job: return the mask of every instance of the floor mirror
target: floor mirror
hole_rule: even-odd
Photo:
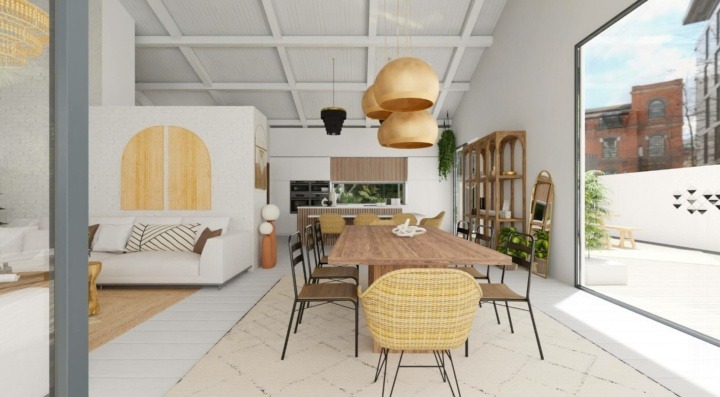
[[[532,190],[531,199],[530,212],[528,218],[528,226],[527,230],[535,237],[535,260],[533,264],[533,273],[541,276],[547,279],[549,272],[550,243],[554,193],[554,188],[551,175],[548,171],[541,171],[538,175]]]

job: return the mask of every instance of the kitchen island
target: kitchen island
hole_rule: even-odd
[[[327,213],[336,213],[342,215],[348,224],[352,224],[355,215],[362,213],[372,213],[376,214],[382,218],[387,217],[403,212],[403,206],[393,205],[374,205],[352,204],[341,204],[333,207],[309,206],[302,206],[298,207],[297,216],[297,227],[299,232],[304,233],[304,229],[307,225],[311,225],[317,218],[320,214]],[[325,236],[325,244],[332,245],[338,236]]]

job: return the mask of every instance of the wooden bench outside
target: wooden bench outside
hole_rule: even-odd
[[[610,225],[605,224],[605,228],[608,229],[617,230],[619,235],[619,242],[618,247],[625,248],[625,240],[629,241],[633,249],[637,247],[634,239],[633,232],[635,230],[639,230],[639,228],[629,227],[626,226]],[[608,238],[608,248],[612,247],[611,246],[611,242]]]

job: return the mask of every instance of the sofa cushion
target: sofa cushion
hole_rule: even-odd
[[[211,231],[209,228],[205,228],[201,233],[199,238],[194,247],[193,252],[198,254],[202,254],[203,250],[208,239],[219,236],[223,233],[221,229]]]
[[[147,216],[145,217],[137,217],[133,223],[137,224],[139,223],[143,224],[166,225],[177,225],[182,223],[182,217],[159,217],[161,216],[155,217]],[[187,223],[200,223],[198,222],[184,222]]]
[[[170,252],[148,251],[146,252],[138,252],[115,255],[102,260],[103,267],[100,276],[101,278],[116,277],[132,277],[136,278],[145,277],[158,277],[197,276],[199,272],[200,255],[190,252]]]
[[[30,230],[25,232],[23,240],[22,253],[42,253],[48,250],[50,241],[49,230]]]
[[[95,241],[95,236],[99,227],[99,224],[93,224],[95,225],[90,225],[88,228],[88,249],[92,249],[93,242]]]
[[[119,224],[121,225],[105,224],[101,223],[97,235],[97,239],[93,246],[93,251],[106,252],[124,252],[128,239],[133,228],[133,224]]]
[[[223,235],[227,233],[229,227],[230,219],[229,217],[182,217],[182,223],[201,223],[195,238],[195,244],[199,239],[201,234],[206,228],[210,228],[212,230],[216,230],[221,229]]]
[[[29,231],[39,230],[37,225],[32,226],[16,227],[0,227],[0,255],[8,255],[20,253],[23,251],[23,241],[26,233]]]
[[[133,224],[136,218],[132,216],[89,216],[89,225],[100,224],[122,225],[125,224]],[[98,237],[98,233],[96,233],[94,238],[91,244],[91,249],[94,249],[94,246],[97,241]]]
[[[199,224],[163,225],[143,224],[137,223],[133,225],[133,229],[125,249],[128,252],[153,251],[192,251],[194,246],[194,240]]]

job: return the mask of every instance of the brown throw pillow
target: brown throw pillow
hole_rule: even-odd
[[[88,249],[92,248],[92,243],[94,239],[94,237],[99,227],[99,224],[97,224],[89,226],[88,231]]]
[[[193,252],[198,254],[202,254],[206,243],[208,239],[215,237],[220,236],[222,232],[222,229],[212,231],[207,227],[201,234],[199,238],[194,247]]]

